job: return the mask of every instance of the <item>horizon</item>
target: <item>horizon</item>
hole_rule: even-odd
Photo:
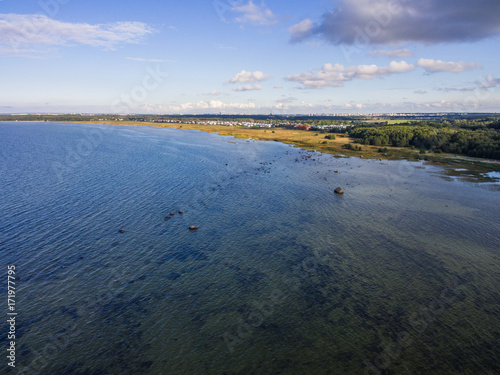
[[[500,112],[419,112],[365,113],[288,113],[284,114],[272,113],[229,113],[225,114],[221,113],[198,113],[194,114],[188,113],[118,113],[66,112],[44,112],[25,112],[23,113],[0,113],[0,116],[63,116],[67,115],[80,116],[95,116],[99,115],[114,116],[162,116],[177,117],[192,116],[196,117],[205,116],[220,117],[233,116],[266,117],[305,117],[303,116],[319,117],[323,116],[328,117],[353,116],[371,116],[375,117],[380,116],[394,117],[401,116],[420,116],[418,115],[449,116],[453,115],[460,116],[497,116]]]
[[[495,114],[499,112],[500,69],[497,54],[500,37],[500,3],[495,0],[483,0],[479,2],[430,0],[424,4],[416,0],[344,0],[303,2],[236,0],[190,1],[186,3],[147,4],[134,0],[125,3],[114,0],[108,2],[55,0],[17,2],[7,0],[0,2],[0,56],[3,66],[0,114],[43,114],[222,115],[339,115],[464,113]]]

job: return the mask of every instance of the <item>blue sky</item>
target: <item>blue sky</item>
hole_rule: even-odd
[[[245,0],[126,1],[60,0],[2,0],[0,4],[0,113],[157,113],[174,114],[205,113],[242,113],[257,114],[444,112],[498,112],[500,104],[500,48],[500,2],[496,0],[361,0],[310,1],[270,0],[265,2]]]

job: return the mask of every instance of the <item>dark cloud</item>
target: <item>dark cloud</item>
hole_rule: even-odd
[[[466,42],[479,40],[500,34],[500,0],[343,0],[339,0],[339,5],[330,12],[324,14],[319,23],[306,20],[289,29],[292,42],[299,42],[316,35],[334,44],[394,44],[408,42],[431,43]]]

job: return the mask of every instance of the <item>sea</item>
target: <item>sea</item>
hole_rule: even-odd
[[[243,139],[191,130],[136,126],[34,122],[0,122],[0,242],[2,311],[0,372],[4,374],[90,375],[105,374],[340,374],[500,374],[500,173],[478,174],[471,169],[432,164],[422,161],[366,159],[319,153],[276,142]],[[340,186],[345,194],[333,193]]]

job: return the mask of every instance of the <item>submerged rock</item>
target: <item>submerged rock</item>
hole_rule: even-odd
[[[342,188],[338,187],[333,191],[337,194],[344,194],[344,190]]]
[[[121,233],[125,233],[125,231],[121,229],[117,232]]]
[[[178,211],[179,214],[183,214],[183,211]]]
[[[189,230],[196,230],[199,228],[197,226],[191,225],[190,227],[189,225]]]
[[[167,221],[171,219],[170,215],[169,217],[168,215],[167,218],[166,216],[164,220]]]
[[[170,215],[170,216],[174,216],[175,214],[175,212],[171,212]]]

